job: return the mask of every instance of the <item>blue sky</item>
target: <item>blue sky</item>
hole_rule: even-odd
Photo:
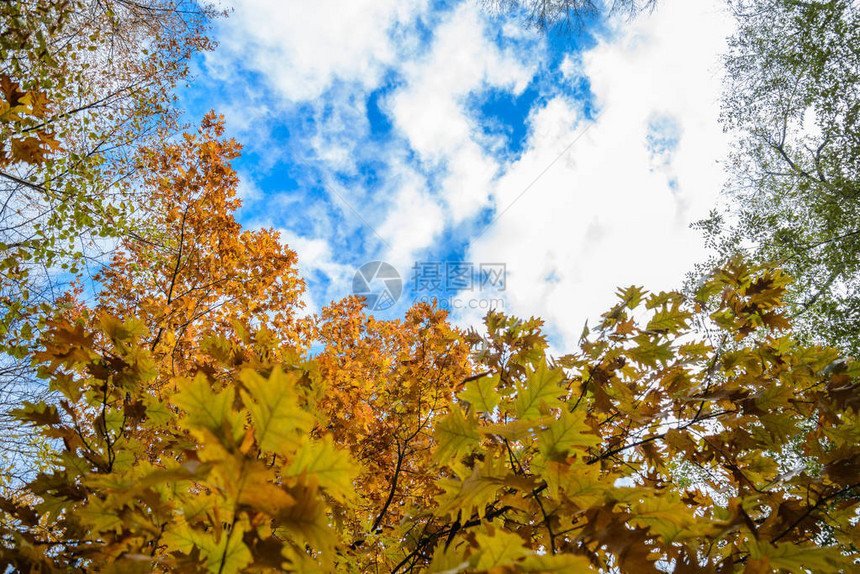
[[[244,144],[244,156],[234,163],[242,179],[240,221],[247,227],[275,227],[297,255],[309,289],[305,301],[309,313],[352,292],[356,269],[370,260],[387,261],[400,273],[405,287],[397,305],[377,312],[379,317],[399,317],[414,298],[434,294],[456,307],[453,318],[463,326],[477,323],[489,304],[520,316],[541,316],[550,324],[555,345],[573,344],[587,317],[597,317],[612,301],[616,286],[634,283],[653,289],[673,288],[704,254],[699,236],[687,226],[711,209],[721,186],[726,140],[718,125],[720,73],[718,57],[730,30],[717,2],[663,1],[656,13],[631,22],[595,21],[588,34],[575,38],[547,37],[521,27],[515,18],[489,16],[474,2],[379,0],[330,1],[236,0],[231,18],[219,22],[214,33],[220,48],[195,62],[196,79],[180,94],[193,118],[212,108],[226,116],[228,132]],[[474,273],[470,289],[452,275],[447,289],[428,291],[432,273]],[[506,269],[506,282],[480,285],[481,272],[492,273],[501,265]]]

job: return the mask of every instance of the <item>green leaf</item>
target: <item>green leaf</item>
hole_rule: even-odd
[[[515,406],[517,417],[521,420],[535,419],[541,416],[540,408],[542,403],[546,404],[548,408],[555,408],[561,406],[560,398],[566,392],[558,386],[564,379],[564,373],[560,368],[550,369],[543,360],[537,369],[529,374],[525,387],[518,385]]]
[[[487,376],[472,380],[467,383],[464,391],[459,394],[459,399],[470,403],[474,411],[484,412],[488,413],[492,412],[499,403],[501,396],[495,391],[499,381],[499,375]]]

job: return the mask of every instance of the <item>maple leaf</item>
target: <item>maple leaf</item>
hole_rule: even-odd
[[[550,369],[543,360],[535,371],[529,373],[526,384],[518,386],[515,404],[517,417],[521,420],[527,420],[539,417],[541,413],[540,408],[543,403],[549,408],[557,408],[561,404],[560,397],[566,393],[558,386],[564,379],[564,372],[558,368]]]
[[[465,417],[459,406],[453,406],[449,414],[438,422],[435,428],[435,437],[437,446],[433,456],[436,460],[443,461],[453,458],[458,458],[476,447],[480,438],[476,422],[472,416]]]
[[[241,393],[254,425],[258,443],[262,450],[280,453],[292,452],[301,444],[301,434],[309,432],[314,423],[313,416],[298,405],[298,398],[294,389],[294,379],[284,373],[279,369],[274,369],[268,379],[251,370],[243,370],[239,377],[247,390]]]
[[[480,554],[475,568],[493,573],[502,572],[501,567],[509,565],[531,552],[523,546],[523,539],[518,535],[502,531],[494,531],[489,533],[476,533],[475,537],[480,549]]]
[[[338,500],[344,501],[348,498],[354,497],[355,493],[353,481],[357,473],[357,469],[350,459],[348,452],[338,449],[334,443],[331,436],[327,436],[322,440],[304,441],[293,460],[285,471],[285,476],[303,476],[310,480],[316,480],[320,487]]]
[[[464,390],[459,395],[459,399],[467,402],[472,405],[473,409],[476,411],[491,413],[499,403],[501,398],[496,391],[496,387],[499,382],[498,374],[479,378],[467,382]]]

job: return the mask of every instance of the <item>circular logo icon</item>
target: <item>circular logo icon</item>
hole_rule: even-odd
[[[388,263],[381,261],[373,261],[363,264],[355,273],[353,281],[353,294],[364,297],[369,309],[376,311],[385,310],[393,306],[398,300],[402,292],[402,281],[396,269]]]

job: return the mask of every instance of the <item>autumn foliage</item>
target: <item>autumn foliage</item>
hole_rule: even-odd
[[[551,358],[538,320],[523,321],[491,311],[481,332],[464,333],[450,325],[443,310],[417,304],[402,320],[384,321],[368,316],[355,298],[332,304],[317,317],[302,320],[295,257],[272,230],[245,231],[234,221],[237,144],[221,139],[220,122],[210,115],[198,133],[144,152],[139,159],[151,201],[152,236],[127,239],[100,278],[102,287],[92,304],[70,296],[43,336],[35,358],[56,399],[22,405],[14,414],[40,434],[53,450],[47,470],[0,498],[0,565],[24,572],[587,572],[850,572],[858,557],[857,510],[860,503],[860,365],[829,349],[795,343],[780,304],[788,279],[780,271],[733,262],[713,273],[694,296],[621,289],[618,302],[568,356]]]

